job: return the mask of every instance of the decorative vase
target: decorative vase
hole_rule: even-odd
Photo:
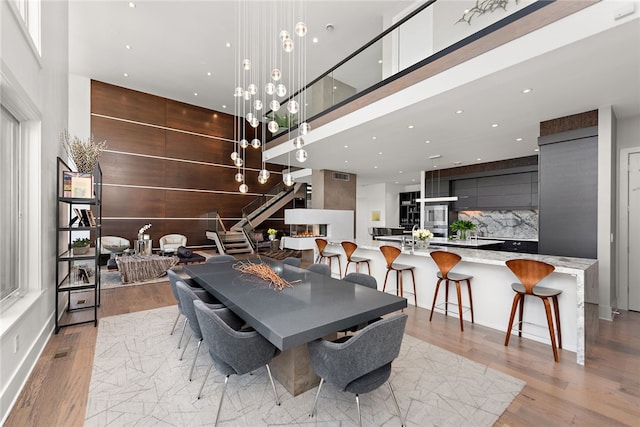
[[[276,236],[275,234],[269,234],[268,236],[269,240],[274,241]]]
[[[428,248],[430,243],[430,239],[419,239],[418,242],[418,247],[424,249]]]
[[[467,230],[459,230],[459,239],[462,240],[467,240]]]

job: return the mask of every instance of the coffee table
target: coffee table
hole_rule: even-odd
[[[129,283],[149,280],[160,277],[165,274],[168,269],[174,266],[178,263],[178,257],[173,256],[145,255],[133,255],[115,258],[123,283]]]

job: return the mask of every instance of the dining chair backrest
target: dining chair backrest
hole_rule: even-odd
[[[318,248],[320,254],[322,254],[328,243],[329,242],[325,239],[320,238],[316,238],[315,241]]]
[[[362,273],[353,272],[346,275],[343,280],[365,286],[377,290],[377,280],[373,276]]]
[[[301,259],[296,257],[286,257],[282,262],[283,262],[283,264],[292,266],[296,267],[300,267],[301,265]]]
[[[195,312],[193,303],[196,301],[200,301],[204,304],[210,301],[203,301],[203,299],[187,285],[181,281],[177,281],[176,286],[179,299],[182,308],[182,312],[189,321],[189,325],[192,331],[194,338],[201,339],[202,335]],[[210,305],[220,308],[224,308],[224,305],[218,303]],[[202,290],[207,296],[206,291]]]
[[[306,270],[310,271],[323,275],[327,276],[331,276],[331,268],[328,264],[320,263],[315,263],[306,268],[308,269]]]
[[[540,261],[528,259],[514,259],[506,261],[507,268],[508,267],[520,281],[524,287],[527,294],[531,294],[534,287],[543,279],[552,273],[556,269],[553,265]]]
[[[444,279],[446,279],[448,274],[453,267],[460,262],[461,256],[457,254],[451,252],[439,251],[431,251],[430,255],[436,264],[440,271]]]
[[[208,263],[230,262],[238,261],[237,260],[234,256],[226,254],[221,254],[219,255],[215,255],[208,258],[207,258],[205,262]]]

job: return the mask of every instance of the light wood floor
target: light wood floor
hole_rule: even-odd
[[[575,353],[561,352],[561,363],[554,363],[550,347],[535,342],[513,338],[509,347],[503,347],[504,333],[487,328],[466,323],[464,333],[460,332],[457,319],[436,314],[432,323],[428,322],[429,310],[410,307],[405,310],[409,315],[406,333],[526,381],[527,385],[495,425],[502,426],[563,426],[567,425],[594,426],[640,425],[640,313],[624,312],[613,322],[600,321],[600,339],[584,367],[575,364]],[[93,324],[62,329],[59,334],[52,336],[4,426],[82,426],[85,413],[97,332]],[[100,318],[175,304],[168,282],[102,291]],[[68,349],[68,356],[55,358],[56,353]]]

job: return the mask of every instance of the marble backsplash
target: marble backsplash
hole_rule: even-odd
[[[458,211],[459,219],[465,220],[469,220],[476,224],[479,237],[511,238],[516,239],[538,239],[538,212],[535,210],[500,210],[496,211]]]

